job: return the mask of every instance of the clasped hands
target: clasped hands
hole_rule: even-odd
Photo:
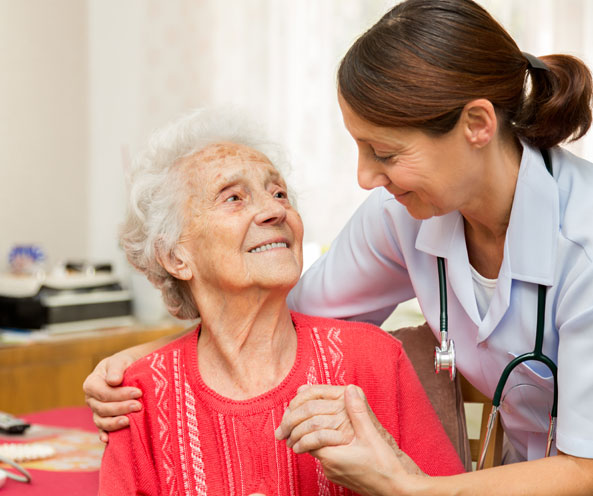
[[[392,436],[380,424],[368,404],[362,390],[356,386],[306,385],[299,388],[295,397],[290,403],[275,434],[278,440],[286,439],[287,444],[296,454],[309,453],[320,461],[326,476],[329,480],[362,494],[403,494],[406,484],[412,483],[411,478],[424,475],[412,460],[400,450]]]

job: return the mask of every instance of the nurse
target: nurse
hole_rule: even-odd
[[[415,295],[431,328],[439,334],[439,310],[437,257],[445,258],[448,286],[449,334],[456,344],[458,370],[476,387],[491,398],[504,367],[516,356],[534,350],[539,284],[547,287],[543,351],[558,367],[559,404],[555,456],[544,460],[553,388],[552,373],[539,363],[525,362],[512,373],[504,391],[501,418],[508,441],[506,461],[533,461],[446,479],[421,480],[416,486],[400,473],[395,455],[386,459],[378,437],[373,437],[368,424],[357,418],[360,437],[347,448],[326,448],[316,453],[338,481],[360,491],[384,494],[447,494],[474,494],[479,486],[479,494],[593,494],[593,221],[593,165],[556,146],[561,142],[581,137],[591,125],[591,74],[576,58],[556,54],[539,59],[522,53],[508,34],[480,6],[468,0],[409,0],[398,5],[355,42],[342,61],[338,73],[338,97],[346,128],[359,146],[358,179],[362,188],[375,189],[342,231],[329,252],[305,274],[291,295],[291,307],[317,314],[382,323],[397,303]],[[314,395],[304,391],[285,417],[280,434],[307,451],[323,446],[324,431],[308,433],[305,427],[311,418],[300,416],[295,407]],[[552,175],[546,170],[541,150],[550,150]],[[380,478],[387,465],[392,478]],[[360,473],[360,480],[353,484],[353,473]]]
[[[535,341],[538,285],[547,286],[543,350],[558,366],[559,398],[556,444],[551,457],[543,459],[553,387],[551,372],[537,363],[525,362],[511,375],[503,395],[501,419],[508,440],[505,460],[526,462],[448,478],[429,478],[407,473],[372,424],[357,395],[345,395],[355,436],[336,447],[326,446],[324,429],[313,429],[328,415],[316,400],[324,392],[304,390],[293,405],[307,404],[304,416],[291,411],[285,417],[278,438],[289,438],[294,449],[309,451],[320,459],[329,478],[360,492],[378,494],[593,494],[593,191],[593,165],[556,146],[583,136],[591,125],[592,75],[579,59],[561,54],[538,58],[522,53],[510,36],[485,10],[470,0],[408,0],[396,6],[356,41],[343,59],[338,74],[338,96],[346,128],[359,146],[358,181],[363,188],[374,190],[333,243],[331,249],[302,278],[288,300],[293,309],[310,314],[382,323],[398,304],[416,295],[429,326],[439,334],[439,289],[436,257],[443,257],[446,263],[450,337],[456,342],[458,370],[477,388],[491,398],[503,368],[515,357],[533,349]],[[151,351],[145,347],[102,363],[85,383],[90,405],[102,416],[121,415],[134,402],[100,403],[95,399],[118,400],[130,397],[132,390],[115,391],[105,384],[117,385],[122,367],[139,353]],[[111,430],[122,418],[97,419],[98,425]],[[552,175],[546,170],[541,150],[550,150]]]

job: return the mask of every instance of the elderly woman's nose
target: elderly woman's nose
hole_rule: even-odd
[[[285,205],[276,197],[269,195],[263,195],[257,203],[258,212],[255,218],[256,222],[270,224],[283,222],[286,218],[287,212]]]
[[[364,189],[370,190],[379,187],[385,186],[389,184],[390,180],[383,170],[383,165],[370,158],[363,157],[359,155],[357,175],[359,185]]]

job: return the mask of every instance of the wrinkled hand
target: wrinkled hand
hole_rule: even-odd
[[[83,386],[86,402],[93,412],[93,421],[100,431],[99,437],[101,441],[108,442],[107,432],[118,430],[129,425],[129,420],[125,415],[134,411],[139,411],[142,407],[141,403],[135,400],[143,394],[138,388],[120,386],[123,379],[124,371],[138,358],[123,351],[101,360],[90,375],[85,380]]]
[[[347,414],[344,394],[347,386],[319,385],[304,385],[299,388],[295,397],[290,403],[284,414],[280,425],[276,432],[277,440],[287,439],[287,445],[292,448],[295,453],[302,453],[328,446],[332,446],[349,443],[353,440],[354,432],[349,418]],[[365,393],[357,386],[352,386],[363,399],[371,419],[377,430],[387,443],[397,449],[397,446],[391,435],[386,431],[377,419],[366,401]]]
[[[398,491],[403,490],[411,478],[425,476],[412,460],[400,450],[394,439],[382,426],[370,408],[363,392],[359,387],[352,385],[346,386],[313,385],[300,387],[297,394],[288,407],[276,432],[276,439],[287,439],[287,445],[297,453],[307,452],[319,459],[329,480],[363,494],[391,494],[404,494],[403,492],[392,492],[396,486]],[[394,475],[397,479],[397,486],[392,485]]]
[[[344,398],[345,386],[319,385],[304,385],[299,388],[295,397],[290,403],[284,414],[280,425],[275,433],[277,440],[286,439],[287,445],[296,453],[305,453],[326,446],[346,444],[352,441],[354,433],[346,412]]]
[[[418,483],[420,478],[426,477],[409,457],[399,449],[396,442],[389,436],[391,442],[386,441],[384,429],[377,429],[377,421],[369,408],[360,388],[350,385],[346,390],[344,395],[346,410],[354,432],[353,440],[347,445],[323,447],[310,453],[321,462],[327,479],[361,494],[380,495],[407,495]]]

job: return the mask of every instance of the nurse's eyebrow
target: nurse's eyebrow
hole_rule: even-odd
[[[398,145],[391,143],[387,143],[380,141],[382,142],[373,139],[357,138],[356,137],[357,141],[373,146],[371,145],[373,144],[377,144],[385,146],[394,147],[398,146]]]

